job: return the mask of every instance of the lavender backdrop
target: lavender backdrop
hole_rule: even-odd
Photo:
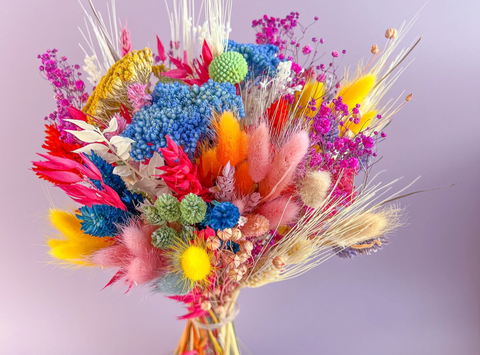
[[[480,2],[476,0],[430,0],[404,44],[409,46],[418,33],[425,37],[413,56],[417,58],[398,81],[390,97],[395,97],[404,90],[415,97],[388,128],[388,139],[379,147],[384,157],[376,170],[389,169],[382,177],[386,182],[403,175],[403,185],[422,174],[414,189],[422,189],[458,183],[456,187],[407,198],[410,225],[398,231],[391,245],[378,254],[346,261],[334,258],[313,271],[295,280],[243,291],[240,297],[241,312],[236,323],[239,336],[253,354],[402,354],[471,355],[480,353],[480,287],[479,178],[480,172],[478,134],[479,130],[480,30]],[[49,264],[43,237],[49,230],[45,222],[46,211],[53,203],[59,208],[73,205],[61,192],[37,180],[28,168],[43,140],[43,117],[55,108],[49,85],[38,76],[36,55],[54,46],[73,63],[83,63],[83,54],[77,43],[83,41],[76,26],[83,25],[83,13],[75,0],[3,0],[0,14],[1,72],[0,98],[1,106],[0,303],[0,353],[28,355],[167,354],[174,348],[185,324],[174,319],[184,311],[181,306],[160,296],[151,297],[139,289],[125,296],[120,288],[100,291],[113,274],[96,270],[67,271]],[[370,45],[384,42],[384,30],[412,18],[422,5],[416,0],[388,1],[382,0],[306,1],[238,0],[234,6],[232,39],[245,42],[253,41],[254,33],[250,26],[251,20],[266,14],[282,17],[292,10],[300,12],[305,24],[318,14],[320,21],[310,34],[325,38],[324,51],[347,49],[344,65],[354,65],[360,58],[369,56]],[[168,37],[167,19],[162,0],[117,1],[118,17],[127,17],[135,49],[155,44],[155,33]],[[104,0],[96,5],[105,13]]]

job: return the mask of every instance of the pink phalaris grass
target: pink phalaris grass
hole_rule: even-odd
[[[270,169],[271,162],[270,151],[270,139],[268,127],[265,123],[261,123],[253,132],[249,134],[249,142],[247,154],[247,157],[249,165],[249,174],[253,181],[257,183],[264,179]]]
[[[279,197],[262,205],[256,212],[267,218],[269,222],[269,228],[272,230],[285,225],[296,221],[298,217],[301,207],[299,204],[292,199],[288,197]]]
[[[97,264],[106,267],[119,268],[119,270],[106,287],[111,285],[122,279],[131,287],[134,285],[140,285],[148,283],[161,276],[164,272],[166,260],[161,251],[153,246],[151,242],[151,235],[158,227],[149,225],[137,220],[132,220],[131,223],[123,228],[121,233],[117,238],[117,244],[100,250],[92,256],[92,261]]]
[[[122,56],[124,56],[130,52],[132,48],[130,32],[127,27],[127,23],[124,25],[126,26],[121,29],[121,34],[120,38],[121,44]]]

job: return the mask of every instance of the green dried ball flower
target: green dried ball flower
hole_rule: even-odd
[[[157,199],[156,204],[156,208],[158,213],[160,217],[168,222],[173,222],[177,221],[180,217],[181,213],[180,212],[180,204],[176,198],[171,195],[167,194],[163,194]]]
[[[184,197],[180,204],[180,208],[181,214],[182,219],[189,224],[193,224],[202,222],[204,220],[207,209],[207,205],[202,198],[192,193],[190,193]]]
[[[186,241],[192,241],[195,237],[195,232],[194,234],[195,228],[192,226],[184,226],[179,235],[180,235],[181,238]]]
[[[156,207],[155,206],[151,206],[145,205],[147,206],[143,206],[143,213],[145,217],[145,218],[150,224],[155,225],[161,225],[165,224],[165,220],[161,218]]]
[[[227,83],[235,84],[240,83],[246,76],[248,72],[248,64],[243,55],[237,52],[232,51],[230,52],[226,52],[217,57],[213,59],[209,66],[209,75],[215,82],[222,83],[229,82]]]
[[[178,235],[176,231],[169,227],[165,226],[158,229],[154,232],[153,232],[151,237],[153,246],[154,246],[159,249],[169,249],[177,238],[178,238]]]

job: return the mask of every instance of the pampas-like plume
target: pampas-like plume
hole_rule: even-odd
[[[350,110],[355,107],[356,104],[361,104],[371,91],[374,87],[376,82],[376,76],[373,74],[367,74],[348,84],[343,88],[342,88],[337,96],[341,96],[344,104],[348,105]]]
[[[401,211],[398,207],[394,206],[389,208],[377,211],[367,212],[362,213],[350,219],[347,219],[343,224],[339,226],[339,234],[335,241],[337,245],[344,248],[356,244],[362,243],[366,241],[380,237],[399,227],[400,223],[399,218]]]
[[[257,183],[265,178],[269,170],[271,162],[270,161],[270,139],[268,127],[265,123],[261,123],[249,136],[249,143],[247,155],[249,166],[249,173],[253,181]]]
[[[275,154],[269,171],[264,180],[261,181],[259,187],[259,191],[266,200],[270,200],[280,195],[292,182],[296,168],[307,152],[309,145],[308,133],[305,131],[301,131],[294,134],[282,148]]]
[[[299,192],[301,198],[304,204],[312,208],[317,208],[321,206],[325,200],[332,183],[331,178],[331,174],[327,171],[308,171],[306,174]]]
[[[281,271],[274,266],[271,258],[264,257],[259,260],[254,268],[246,279],[242,282],[242,286],[251,288],[255,288],[263,286],[271,282],[280,275]]]
[[[275,229],[282,226],[293,222],[297,219],[300,209],[299,204],[292,200],[286,197],[280,197],[276,199],[266,203],[261,206],[256,212],[266,217],[269,221],[270,229]]]
[[[89,259],[89,256],[113,244],[113,239],[108,237],[102,238],[95,237],[85,234],[81,229],[81,225],[75,214],[55,209],[51,209],[49,215],[49,219],[56,229],[61,232],[63,237],[59,239],[49,237],[46,242],[50,248],[49,254],[59,260],[61,265],[70,266],[74,265],[83,266],[93,266],[96,264]]]
[[[235,167],[240,163],[245,160],[248,147],[248,136],[241,128],[239,122],[232,112],[224,112],[214,123],[213,125],[217,138],[218,143],[216,151],[216,155],[218,160],[222,166],[225,166],[228,162]]]
[[[245,161],[239,165],[235,174],[235,190],[237,195],[241,195],[245,196],[251,192],[254,185],[254,182],[251,177],[249,171],[250,171],[249,166],[249,162]]]

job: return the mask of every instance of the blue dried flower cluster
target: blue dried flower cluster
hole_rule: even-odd
[[[208,131],[208,127],[214,112],[221,112],[232,109],[240,118],[245,116],[243,104],[241,97],[236,95],[236,87],[229,83],[218,83],[210,80],[200,87],[196,85],[190,87],[177,82],[168,84],[158,83],[152,95],[152,104],[144,107],[134,116],[132,122],[122,134],[123,135],[136,141],[132,145],[131,155],[134,160],[139,161],[151,158],[158,149],[167,146],[166,135],[170,136],[176,143],[184,147],[185,152],[191,156],[195,151],[198,141],[202,135]]]
[[[233,51],[241,53],[247,61],[249,70],[246,79],[263,75],[267,75],[273,78],[276,74],[276,69],[281,60],[278,57],[278,47],[274,45],[270,44],[257,45],[252,43],[248,44],[240,44],[230,39],[228,43],[227,51]]]
[[[82,213],[76,216],[81,222],[82,230],[86,233],[93,236],[101,237],[114,236],[118,234],[118,225],[126,224],[131,214],[128,212],[112,206],[106,205],[94,205],[90,207],[86,206],[82,207],[78,210]]]
[[[122,201],[125,205],[130,213],[137,215],[141,214],[135,207],[144,201],[144,197],[141,194],[133,193],[129,190],[127,188],[124,182],[121,177],[113,173],[114,167],[92,151],[90,156],[88,156],[89,160],[98,168],[101,173],[104,184],[110,187],[115,190],[120,197]],[[101,185],[99,180],[91,180],[97,188],[101,189]]]
[[[217,205],[213,208],[208,216],[208,224],[212,229],[217,230],[223,230],[229,228],[233,228],[237,224],[240,217],[240,213],[238,208],[233,204],[229,202],[224,202]]]

